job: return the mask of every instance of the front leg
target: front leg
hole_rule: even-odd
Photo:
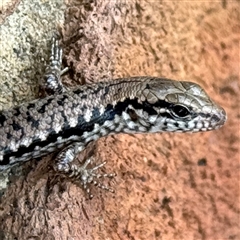
[[[54,169],[59,172],[63,173],[69,177],[78,181],[80,180],[80,183],[89,195],[89,198],[92,198],[92,194],[90,193],[89,184],[93,184],[98,187],[114,193],[113,189],[112,189],[104,185],[98,181],[99,178],[106,177],[111,178],[117,175],[112,173],[108,174],[97,174],[96,171],[100,168],[105,165],[106,161],[94,167],[88,167],[92,162],[92,158],[88,159],[79,167],[72,163],[76,156],[84,149],[85,145],[80,142],[76,142],[66,147],[57,155],[56,159],[56,163]],[[43,89],[46,95],[59,94],[68,90],[63,85],[61,79],[61,75],[66,72],[68,68],[61,70],[62,58],[62,50],[59,44],[59,37],[56,33],[52,40],[51,53],[50,62],[45,71],[44,76],[40,85]]]
[[[45,70],[45,73],[42,79],[41,78],[40,86],[44,91],[45,95],[59,94],[67,90],[67,88],[63,86],[61,79],[61,75],[68,71],[68,68],[61,70],[62,62],[62,49],[59,44],[59,38],[58,34],[56,34],[52,37],[51,50],[51,54],[50,58],[49,63]]]
[[[106,162],[101,163],[93,167],[88,168],[88,166],[92,163],[93,159],[94,158],[90,158],[85,161],[81,166],[78,166],[72,163],[75,158],[75,156],[79,153],[84,149],[83,145],[80,143],[73,143],[64,149],[58,154],[56,158],[55,171],[61,172],[73,179],[79,181],[85,191],[87,192],[90,199],[93,197],[88,186],[92,184],[100,188],[108,191],[113,193],[115,191],[114,190],[104,185],[100,182],[97,180],[100,178],[106,177],[111,178],[115,177],[117,175],[115,173],[105,174],[100,174],[95,172],[106,164]]]

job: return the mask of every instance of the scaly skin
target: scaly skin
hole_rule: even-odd
[[[57,158],[56,170],[65,172],[69,175],[82,178],[84,168],[79,168],[70,165],[77,153],[83,150],[88,143],[106,135],[117,133],[137,133],[168,132],[193,132],[213,130],[222,126],[226,120],[226,113],[221,107],[214,103],[201,87],[195,83],[152,77],[135,77],[118,79],[111,81],[82,86],[67,90],[62,84],[60,78],[61,72],[61,62],[62,52],[58,45],[58,41],[54,37],[50,64],[46,70],[43,84],[46,94],[54,94],[44,98],[35,100],[13,108],[0,112],[0,170],[4,170],[17,163],[40,157],[57,150],[61,150]],[[86,183],[92,180],[93,172],[83,184],[86,189]]]

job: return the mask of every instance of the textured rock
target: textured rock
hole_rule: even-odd
[[[63,33],[65,61],[73,69],[64,78],[65,83],[73,85],[105,78],[139,75],[152,75],[197,82],[227,111],[228,120],[225,126],[219,130],[205,133],[187,134],[159,134],[110,136],[99,141],[94,147],[94,155],[98,162],[107,161],[106,172],[115,171],[118,175],[115,180],[109,183],[117,190],[114,195],[93,188],[95,199],[86,202],[82,189],[51,171],[51,160],[49,156],[40,162],[31,161],[24,176],[14,179],[3,197],[0,206],[0,213],[2,225],[2,236],[15,236],[19,239],[25,239],[35,236],[41,239],[182,239],[190,240],[201,239],[239,239],[239,104],[239,1],[208,2],[146,1],[93,1],[68,1],[68,5]],[[79,156],[82,160],[88,153]]]

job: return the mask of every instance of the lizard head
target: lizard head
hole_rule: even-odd
[[[146,128],[150,132],[161,132],[165,131],[172,132],[190,132],[207,131],[217,129],[223,125],[227,118],[226,113],[223,108],[216,104],[199,85],[191,82],[168,80],[169,79],[151,78],[146,78],[143,84],[139,84],[139,88],[136,92],[135,99],[137,99],[137,103],[132,102],[126,111],[129,114],[124,117],[129,120],[129,115],[131,121],[138,123],[139,130]]]

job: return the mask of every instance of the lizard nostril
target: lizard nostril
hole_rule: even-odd
[[[215,122],[216,124],[217,122],[217,125],[221,126],[226,122],[227,118],[226,113],[224,109],[221,109],[218,113],[212,116],[211,120]]]

